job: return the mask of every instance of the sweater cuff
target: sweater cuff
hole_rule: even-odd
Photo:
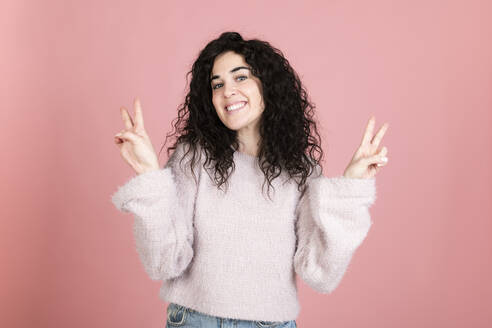
[[[168,192],[170,187],[173,185],[173,177],[170,169],[160,169],[147,172],[133,177],[122,186],[119,187],[116,192],[112,195],[111,200],[115,207],[119,210],[125,212],[124,205],[129,201],[136,198],[143,198],[161,195],[167,191]]]
[[[376,192],[376,184],[375,186],[376,179],[375,177],[371,178],[347,178],[343,176],[336,176],[338,177],[329,178],[332,188],[328,188],[334,192],[334,195],[352,197],[367,197],[374,196]]]
[[[314,188],[315,192],[320,199],[331,200],[327,202],[332,203],[333,200],[344,200],[344,202],[355,203],[361,202],[368,205],[374,203],[376,196],[376,179],[375,177],[367,179],[363,178],[347,178],[343,176],[337,176],[338,177],[316,179],[316,181],[319,185]]]

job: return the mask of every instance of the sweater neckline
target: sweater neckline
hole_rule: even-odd
[[[241,152],[236,150],[234,153],[235,154],[240,158],[250,161],[253,161],[258,159],[258,157],[256,156]]]

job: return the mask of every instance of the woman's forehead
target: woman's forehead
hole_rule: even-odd
[[[243,56],[230,51],[217,56],[212,69],[211,76],[217,75],[221,75],[229,73],[236,68],[239,67],[249,68],[249,65],[245,61]]]

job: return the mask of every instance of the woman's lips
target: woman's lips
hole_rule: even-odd
[[[241,107],[237,109],[231,110],[230,111],[226,109],[225,109],[227,113],[228,114],[232,114],[239,111],[243,110],[247,105],[248,104],[245,100],[244,102],[238,102],[241,103],[245,104]]]

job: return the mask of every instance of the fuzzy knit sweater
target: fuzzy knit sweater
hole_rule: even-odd
[[[267,182],[262,193],[264,178],[256,157],[238,151],[234,152],[235,169],[229,177],[227,190],[219,189],[211,179],[213,172],[203,168],[204,152],[195,165],[196,184],[186,158],[184,145],[179,144],[163,168],[134,176],[114,193],[111,200],[118,210],[134,215],[133,231],[136,249],[145,270],[151,279],[163,281],[159,295],[165,301],[182,305],[208,315],[241,320],[280,321],[296,320],[300,310],[297,294],[296,274],[311,288],[320,293],[331,293],[340,282],[354,253],[364,240],[372,223],[369,210],[376,198],[375,179],[352,179],[341,176],[329,178],[322,175],[320,166],[307,178],[307,190],[301,194],[294,180],[288,181],[285,171],[272,181],[274,188],[267,197]]]

